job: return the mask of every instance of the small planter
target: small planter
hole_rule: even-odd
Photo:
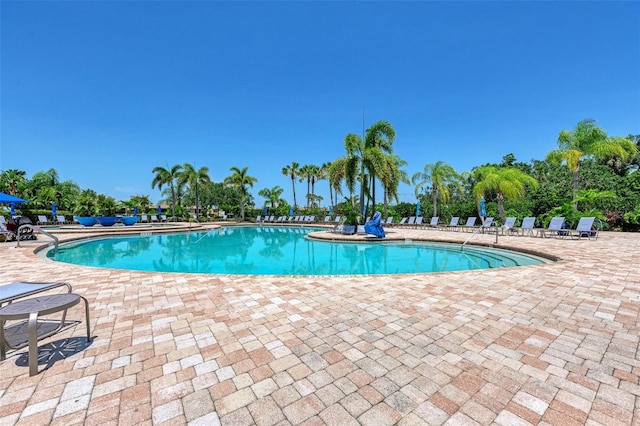
[[[120,218],[120,220],[124,226],[129,226],[133,225],[138,222],[139,218],[138,216],[124,216]]]
[[[118,218],[114,216],[102,216],[96,218],[97,222],[101,224],[99,225],[106,226],[113,226],[118,220]]]
[[[76,216],[75,219],[82,225],[88,227],[95,225],[97,222],[96,218],[92,216]]]

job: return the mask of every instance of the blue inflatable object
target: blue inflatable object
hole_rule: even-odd
[[[371,220],[365,223],[364,228],[366,234],[374,235],[380,238],[385,238],[385,233],[381,223],[381,216],[382,216],[380,212],[376,212]]]

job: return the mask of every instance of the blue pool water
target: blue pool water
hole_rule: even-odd
[[[482,269],[539,264],[546,260],[517,252],[467,246],[462,251],[460,245],[425,243],[351,243],[316,241],[304,237],[308,233],[317,230],[312,228],[288,227],[248,226],[244,227],[232,227],[200,232],[111,237],[61,245],[57,253],[48,252],[47,256],[58,261],[88,266],[158,272],[210,273],[214,274],[299,275],[402,274]]]

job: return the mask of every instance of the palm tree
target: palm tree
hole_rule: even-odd
[[[318,179],[319,181],[319,177],[321,173],[320,167],[316,165],[309,165],[309,174],[311,182],[311,193],[312,199],[315,199],[315,184]]]
[[[449,185],[459,182],[460,177],[453,167],[442,161],[439,161],[434,164],[425,164],[423,172],[417,172],[412,177],[412,182],[415,186],[415,192],[417,198],[423,190],[430,186],[432,195],[433,212],[433,216],[438,216],[437,211],[437,203],[439,196],[445,204],[449,202],[450,198]]]
[[[343,180],[349,193],[349,199],[353,203],[354,198],[353,195],[356,190],[357,181],[364,182],[365,172],[362,163],[364,145],[360,136],[351,133],[346,135],[344,140],[346,155],[332,162],[329,172],[329,179],[334,183],[337,193]],[[361,187],[360,203],[361,207],[359,211],[363,211],[364,199],[364,191]],[[355,204],[351,207],[355,209]]]
[[[200,169],[196,170],[193,165],[185,162],[182,166],[182,171],[180,172],[178,181],[181,186],[187,184],[194,192],[195,197],[196,221],[199,217],[199,186],[204,185],[211,182],[209,175],[209,171],[208,167],[201,167]]]
[[[270,206],[274,208],[278,205],[285,201],[280,198],[284,190],[280,186],[276,186],[270,189],[266,188],[261,189],[258,194],[259,195],[265,198],[265,205],[269,204]]]
[[[329,180],[329,171],[331,164],[331,162],[327,162],[322,164],[319,168],[318,174],[317,177],[318,180]],[[333,188],[330,181],[329,182],[329,183],[330,204],[332,208],[334,207],[333,200]]]
[[[399,200],[398,191],[400,183],[410,183],[407,173],[401,168],[407,165],[407,162],[395,154],[387,155],[387,167],[389,168],[389,172],[384,174],[385,178],[381,182],[384,189],[384,208],[383,213],[384,217],[388,217],[388,201],[391,199]]]
[[[293,205],[295,209],[297,206],[295,187],[295,180],[299,173],[299,164],[296,162],[292,162],[291,164],[282,168],[282,174],[291,178],[292,187],[293,193]]]
[[[495,192],[498,205],[498,212],[503,223],[506,219],[503,204],[505,200],[509,201],[513,201],[525,195],[527,187],[536,188],[538,184],[537,180],[518,169],[514,168],[502,168],[494,166],[483,166],[474,170],[474,176],[477,182],[473,190],[475,197],[478,202],[487,192]]]
[[[235,166],[230,168],[232,174],[224,179],[224,184],[235,188],[241,193],[241,216],[243,221],[245,218],[245,203],[249,194],[247,186],[253,187],[254,183],[258,183],[258,179],[247,174],[248,166],[241,169]]]
[[[167,185],[170,190],[171,195],[172,213],[172,221],[176,220],[175,214],[176,210],[176,181],[180,178],[182,170],[182,165],[175,165],[169,169],[159,166],[155,167],[152,171],[155,175],[151,185],[152,189],[157,186],[160,191],[164,185]]]
[[[307,201],[306,206],[308,209],[309,205],[309,197],[311,193],[311,182],[313,170],[311,165],[303,165],[299,170],[299,178],[300,182],[307,181],[307,192],[305,197]]]
[[[366,132],[364,144],[363,167],[362,176],[364,176],[364,168],[368,171],[370,181],[371,197],[373,210],[372,213],[375,212],[375,183],[377,175],[382,177],[382,174],[388,171],[386,155],[391,154],[393,150],[392,146],[395,138],[395,131],[392,125],[386,121],[382,120],[373,124]],[[361,208],[365,207],[363,194],[365,188],[363,184],[361,191]],[[385,175],[384,179],[389,179]]]
[[[556,164],[565,163],[573,175],[573,198],[575,199],[579,186],[579,174],[582,159],[586,157],[594,157],[598,159],[616,157],[626,162],[637,154],[637,148],[629,138],[609,138],[604,129],[596,126],[594,119],[587,119],[579,122],[573,130],[569,131],[564,130],[559,133],[558,140],[558,149],[552,151],[546,156],[549,161]],[[573,207],[577,211],[577,204],[574,200]]]

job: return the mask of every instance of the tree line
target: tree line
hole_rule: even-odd
[[[265,199],[261,207],[269,207],[274,214],[287,215],[291,211],[323,215],[327,210],[320,207],[324,197],[316,194],[316,185],[321,181],[327,181],[329,192],[328,204],[334,214],[341,214],[360,222],[380,209],[384,217],[393,216],[397,218],[415,215],[416,203],[400,203],[398,191],[401,183],[413,185],[424,216],[439,216],[443,222],[454,216],[478,216],[480,198],[486,199],[487,214],[504,220],[508,216],[537,216],[544,223],[548,217],[562,215],[574,224],[581,216],[594,216],[613,228],[637,231],[640,227],[640,135],[610,137],[593,119],[580,121],[573,129],[559,131],[557,146],[543,159],[520,162],[510,153],[505,154],[500,163],[479,165],[468,171],[458,172],[443,160],[425,164],[422,170],[409,177],[405,169],[408,163],[393,152],[396,133],[391,123],[383,120],[375,123],[360,135],[349,133],[344,138],[344,155],[320,165],[301,165],[294,161],[281,168],[282,176],[290,181],[293,196],[291,202],[282,198],[283,190],[281,186],[260,189],[257,195]],[[243,219],[261,213],[250,191],[259,180],[250,175],[247,167],[231,167],[229,176],[217,183],[210,180],[208,168],[186,164],[159,166],[152,169],[151,189],[158,187],[170,209],[167,213],[175,220],[185,220],[193,208],[196,220],[206,220],[212,208],[223,209]],[[0,172],[0,191],[29,199],[27,209],[50,209],[51,202],[56,202],[59,208],[76,214],[81,210],[93,210],[97,215],[116,210],[130,212],[135,206],[146,212],[152,206],[148,195],[132,195],[129,200],[118,201],[88,189],[83,190],[71,181],[60,181],[55,169],[36,173],[29,179],[23,171],[13,169]],[[302,206],[298,204],[296,183],[306,183],[306,192]]]

